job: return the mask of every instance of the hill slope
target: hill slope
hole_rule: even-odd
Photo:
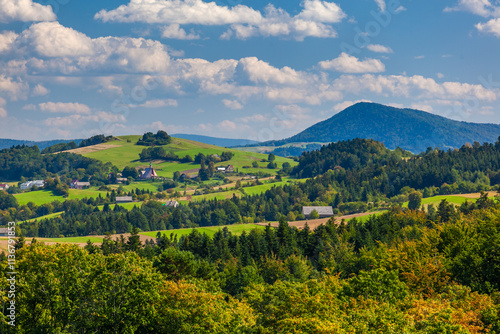
[[[384,143],[386,147],[392,149],[399,147],[417,153],[424,151],[429,147],[438,147],[442,149],[462,147],[466,142],[495,142],[500,134],[500,125],[494,124],[482,124],[456,121],[422,111],[410,109],[400,109],[373,103],[358,103],[348,108],[328,119],[312,126],[298,134],[287,139],[265,143],[269,145],[280,146],[285,144],[297,142],[333,142],[357,138],[373,139]]]

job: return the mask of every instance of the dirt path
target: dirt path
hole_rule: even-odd
[[[321,218],[323,219],[305,220],[300,221],[288,222],[289,226],[293,226],[299,229],[305,228],[304,227],[307,222],[310,229],[314,230],[319,226],[327,223],[330,218]],[[366,216],[371,215],[378,213],[379,212],[369,212],[365,213],[360,213],[349,215],[340,216],[335,218],[336,223],[339,224],[343,219],[348,220],[354,218]],[[278,227],[280,223],[276,222],[271,223],[271,227]],[[269,223],[258,223],[258,225],[267,226]]]
[[[447,195],[450,196],[461,197],[473,199],[480,198],[481,194],[479,193],[470,193],[468,194],[461,194]],[[499,193],[496,191],[489,191],[485,193],[487,193],[489,198],[491,198],[498,195]]]

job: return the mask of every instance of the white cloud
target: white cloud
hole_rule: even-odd
[[[17,21],[29,22],[32,21],[52,21],[56,20],[56,16],[53,11],[51,5],[44,6],[38,3],[35,3],[31,0],[0,0],[0,22],[7,23]]]
[[[380,53],[393,53],[393,50],[389,47],[377,44],[371,44],[367,46],[367,49],[373,52]]]
[[[499,14],[499,9],[493,5],[489,0],[459,0],[458,4],[453,7],[447,7],[443,10],[446,12],[460,11],[464,11],[472,13],[481,16],[486,17]]]
[[[286,85],[296,85],[305,83],[306,81],[304,74],[286,66],[280,69],[276,68],[265,62],[255,57],[246,57],[248,58],[243,58],[239,61],[239,65],[241,65],[241,69],[246,73],[251,81],[255,83],[274,83]]]
[[[73,29],[65,27],[56,22],[41,22],[33,25],[22,33],[15,42],[19,45],[18,50],[25,55],[33,54],[39,58],[30,57],[26,64],[29,70],[37,73],[44,72],[54,72],[66,74],[73,74],[81,72],[96,72],[100,74],[112,72],[132,73],[155,72],[164,72],[168,67],[170,60],[166,47],[160,42],[141,38],[111,37],[90,38],[84,34]]]
[[[27,83],[23,82],[23,80],[19,78],[13,79],[12,77],[8,77],[0,73],[0,93],[4,92],[8,95],[11,100],[16,100],[20,99],[25,98],[28,91],[29,87]]]
[[[418,55],[420,56],[415,56],[414,59],[418,60],[426,58],[425,57],[425,55]]]
[[[380,10],[380,11],[385,12],[386,10],[386,5],[385,0],[375,0],[375,1],[378,6]]]
[[[14,42],[18,35],[15,32],[11,31],[5,31],[1,33],[0,34],[0,53],[2,53],[10,50],[12,46],[13,42]]]
[[[155,100],[150,100],[138,105],[130,105],[130,107],[137,108],[137,107],[144,108],[155,108],[172,107],[176,107],[178,106],[178,102],[174,99],[153,99]]]
[[[50,90],[45,87],[42,84],[38,84],[33,88],[31,96],[44,96],[50,93]]]
[[[325,70],[333,70],[344,73],[377,73],[385,71],[385,66],[380,60],[376,59],[366,58],[365,60],[361,61],[357,58],[355,56],[351,56],[346,53],[342,53],[339,57],[335,59],[327,61],[323,61],[319,63],[320,67]]]
[[[436,75],[439,79],[443,79],[445,76],[445,75],[441,73],[437,73]]]
[[[41,111],[53,113],[86,114],[90,114],[90,109],[87,105],[79,103],[75,103],[53,102],[45,102],[38,105],[38,106]]]
[[[390,76],[366,74],[361,76],[348,75],[344,75],[333,81],[333,86],[337,91],[359,94],[363,92],[369,92],[388,97],[402,97],[420,99],[427,99],[432,98],[446,100],[462,100],[465,98],[475,98],[482,101],[495,101],[500,93],[487,89],[481,85],[473,85],[465,83],[453,82],[446,82],[442,84],[438,84],[434,79],[416,75],[410,77],[399,75],[390,75]]]
[[[280,36],[291,37],[301,41],[306,37],[320,37],[325,38],[338,36],[330,25],[341,21],[346,15],[336,3],[318,0],[303,0],[302,4],[303,10],[293,18],[287,11],[269,4],[263,13],[245,5],[239,5],[231,7],[218,5],[214,2],[204,2],[200,0],[176,0],[172,1],[160,0],[132,0],[127,4],[110,11],[102,10],[95,15],[95,19],[99,19],[105,22],[111,21],[120,22],[137,22],[170,24],[165,37],[174,38],[169,36],[189,36],[178,26],[186,24],[209,25],[231,25],[230,29],[220,37],[226,39],[233,37],[244,39],[259,35],[267,37],[272,36]]]
[[[497,19],[492,19],[489,21],[485,23],[479,23],[475,26],[480,32],[489,33],[490,33],[496,36],[496,37],[500,37],[500,18],[495,18]]]
[[[192,32],[188,34],[182,27],[181,29],[179,24],[171,24],[163,29],[162,36],[162,37],[172,39],[189,40],[193,40],[200,39],[200,36]]]
[[[243,105],[239,102],[236,100],[223,99],[222,101],[225,106],[230,109],[234,110],[238,110],[243,109]]]
[[[6,104],[6,100],[0,97],[0,118],[6,118],[7,116],[7,112],[5,108],[4,108]]]

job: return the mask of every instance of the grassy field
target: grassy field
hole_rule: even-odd
[[[52,191],[44,190],[37,190],[39,191],[34,191],[17,194],[14,195],[20,205],[26,204],[31,201],[37,205],[42,205],[56,200],[61,202],[65,200],[65,198],[61,196],[57,196],[52,193]],[[86,189],[82,190],[70,189],[68,199],[98,198],[99,194],[103,197],[105,197],[108,191],[99,191],[95,189]]]
[[[476,202],[477,198],[470,198],[458,195],[439,195],[441,196],[436,196],[425,198],[422,199],[422,204],[426,207],[430,204],[434,205],[436,208],[443,199],[447,199],[447,202],[452,203],[456,205],[460,205],[466,201],[472,202]],[[408,206],[408,202],[403,203],[403,207],[407,207]]]
[[[222,226],[204,227],[200,227],[195,229],[201,233],[205,233],[212,238],[217,231],[221,230],[226,226],[230,232],[235,235],[241,235],[244,231],[248,232],[254,229],[264,229],[265,227],[260,225],[252,224],[236,224],[232,225]],[[163,234],[170,236],[173,232],[178,238],[184,235],[187,235],[191,233],[193,229],[183,229],[171,230],[159,231]],[[158,231],[153,231],[149,232],[141,232],[140,234],[152,237],[156,237]]]
[[[193,157],[199,153],[206,155],[220,154],[224,151],[231,151],[236,155],[229,161],[216,163],[216,166],[223,166],[231,164],[241,172],[254,173],[260,171],[275,175],[278,169],[272,170],[267,168],[267,162],[261,162],[262,159],[267,159],[267,155],[263,154],[219,147],[183,139],[174,138],[171,144],[164,146],[167,152],[172,152],[181,158],[187,155]],[[76,151],[84,156],[111,163],[122,169],[127,166],[146,168],[150,164],[139,161],[139,154],[146,146],[140,146],[135,144],[141,136],[122,136],[115,140],[100,145],[107,148],[99,151]],[[190,163],[168,162],[153,163],[153,165],[159,176],[168,177],[172,177],[175,171],[185,171],[200,168],[199,164]],[[275,161],[280,169],[283,162],[288,162],[293,166],[298,164],[292,160],[280,157],[276,157]],[[257,161],[260,168],[244,168],[252,165],[252,161]],[[98,144],[93,148],[99,148]]]

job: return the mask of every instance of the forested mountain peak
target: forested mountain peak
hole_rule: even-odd
[[[289,143],[326,142],[334,142],[356,138],[362,138],[373,139],[384,143],[387,148],[392,149],[399,147],[417,153],[424,151],[429,147],[438,147],[442,149],[457,148],[467,143],[480,142],[495,142],[500,134],[500,124],[484,124],[456,121],[420,110],[396,108],[375,103],[360,102],[336,114],[330,118],[314,125],[296,135],[286,139],[266,144],[278,146]]]

